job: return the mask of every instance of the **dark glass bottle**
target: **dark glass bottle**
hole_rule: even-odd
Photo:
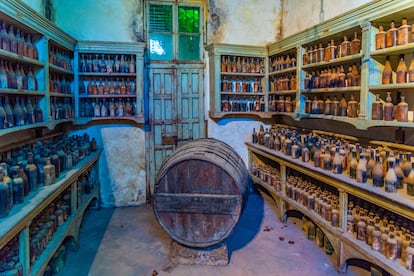
[[[31,192],[36,190],[38,187],[37,178],[38,180],[38,174],[37,167],[34,163],[34,159],[33,154],[32,152],[29,152],[27,156],[27,164],[25,167],[25,171],[28,178],[30,190]]]
[[[372,114],[371,119],[374,120],[383,120],[383,106],[379,93],[378,95],[377,93],[375,102],[372,103]]]
[[[391,92],[387,92],[386,101],[386,103],[384,105],[384,120],[387,121],[392,121],[393,119],[393,106],[394,106],[392,102]]]

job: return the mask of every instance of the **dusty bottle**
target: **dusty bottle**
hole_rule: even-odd
[[[386,101],[386,103],[384,105],[384,120],[387,121],[392,121],[393,119],[393,106],[394,106],[392,102],[391,92],[387,92]]]
[[[414,196],[414,161],[412,164],[412,168],[409,174],[405,179],[405,181],[407,188],[407,195],[412,196]]]
[[[401,163],[401,167],[404,173],[404,175],[406,178],[409,174],[412,168],[411,157],[411,153],[409,152],[405,152],[407,153],[402,153],[400,159],[402,160]]]
[[[397,176],[394,169],[395,161],[396,160],[392,157],[390,157],[388,163],[388,170],[386,174],[384,179],[385,185],[385,191],[388,192],[393,193],[397,192]]]
[[[366,231],[366,235],[367,239],[366,238],[366,243],[370,246],[372,245],[373,233],[374,229],[375,231],[375,226],[374,219],[372,218],[370,218],[368,223]]]
[[[9,192],[9,187],[4,181],[3,173],[4,172],[0,171],[0,218],[8,216],[9,210],[10,212],[9,205],[10,195]]]
[[[400,59],[396,72],[396,83],[405,83],[407,80],[407,67],[404,58],[404,54],[400,55]]]
[[[350,53],[352,55],[358,54],[360,51],[360,38],[359,40],[358,35],[356,31],[354,34],[354,37],[352,41],[351,40]]]
[[[363,154],[361,154],[360,157],[356,170],[356,178],[357,182],[362,183],[366,183],[367,181],[367,171],[366,162],[365,158]]]
[[[16,166],[10,173],[11,179],[12,177],[13,189],[13,204],[19,204],[24,202],[24,181],[19,175],[18,169]]]
[[[24,115],[21,107],[19,102],[19,98],[17,96],[13,109],[14,125],[17,126],[23,126],[24,124]]]
[[[348,105],[346,101],[345,96],[346,95],[342,94],[342,97],[339,104],[339,116],[347,116],[348,106]]]
[[[373,170],[375,165],[375,151],[371,149],[369,152],[370,156],[369,161],[367,163],[367,179],[372,179]]]
[[[372,104],[372,112],[371,119],[374,120],[383,120],[383,105],[379,94],[376,94],[376,99]]]
[[[411,238],[409,234],[407,235],[405,235],[405,239],[403,239],[401,249],[401,260],[405,265],[407,258],[407,250],[410,246],[410,242]]]
[[[395,238],[395,235],[391,227],[391,230],[387,239],[387,252],[386,257],[391,260],[395,260],[397,257],[397,242]]]
[[[414,265],[414,243],[413,239],[410,243],[410,246],[407,248],[406,253],[406,259],[405,266],[407,270],[412,271],[413,271]]]
[[[372,233],[372,239],[371,248],[376,251],[380,251],[381,245],[381,235],[380,226],[378,225],[376,225],[375,228]]]
[[[335,152],[335,154],[333,160],[333,173],[336,174],[342,174],[343,169],[342,166],[342,160],[340,156],[340,148],[341,147],[337,146]]]
[[[355,96],[353,95],[351,95],[351,98],[349,102],[348,103],[348,108],[347,113],[348,117],[357,118],[358,116],[358,103],[355,99]]]
[[[343,41],[340,45],[339,47],[339,51],[338,56],[339,58],[347,56],[350,54],[351,46],[351,42],[349,41],[347,36],[344,36]]]
[[[411,62],[408,69],[408,82],[414,82],[414,53],[413,53]]]
[[[332,38],[330,45],[329,53],[330,55],[330,60],[337,58],[337,46],[336,46],[334,41]]]
[[[380,159],[380,155],[377,154],[375,157],[375,166],[374,166],[372,174],[373,184],[374,187],[383,187],[384,185],[384,179],[383,166]]]
[[[55,166],[51,164],[51,162],[50,157],[47,157],[46,160],[46,166],[45,164],[43,168],[44,172],[44,185],[47,186],[53,184],[55,181]]]
[[[397,45],[397,38],[398,30],[395,26],[395,22],[393,21],[392,20],[390,24],[390,28],[386,33],[386,46],[388,47],[392,47]]]
[[[397,42],[398,40],[398,45],[403,45],[407,44],[411,42],[411,28],[407,23],[407,19],[403,17],[401,26],[398,29],[398,37]]]
[[[351,155],[350,168],[349,175],[351,179],[356,179],[356,172],[358,164],[358,162],[356,156],[356,151],[354,150],[352,150]]]
[[[34,106],[35,122],[43,122],[43,112],[40,106],[39,101],[40,100],[37,100],[35,106]]]
[[[6,114],[6,113],[3,107],[1,99],[0,100],[0,129],[4,129],[8,127],[7,125]]]
[[[315,151],[313,155],[314,166],[317,167],[321,167],[321,146],[319,142],[317,142]]]
[[[386,59],[384,67],[382,74],[382,84],[391,84],[392,82],[392,70],[390,62],[390,56],[386,56]]]
[[[38,177],[37,166],[34,164],[33,153],[29,152],[27,156],[27,164],[24,169],[28,178],[30,192],[34,191],[38,188],[38,184],[37,181]]]
[[[367,228],[366,223],[363,216],[361,216],[359,222],[357,224],[357,229],[356,233],[357,235],[357,239],[365,242],[366,240],[366,232]]]
[[[397,109],[397,120],[400,122],[407,122],[408,120],[408,104],[405,100],[405,96],[401,96],[401,100],[399,104],[398,102]]]

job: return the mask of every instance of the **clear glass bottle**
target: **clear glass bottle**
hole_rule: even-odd
[[[392,157],[390,157],[388,161],[388,169],[384,179],[385,185],[385,191],[390,193],[394,193],[397,192],[397,176],[394,169],[395,161],[396,160]]]

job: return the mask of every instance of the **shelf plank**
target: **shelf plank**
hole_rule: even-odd
[[[136,73],[107,73],[83,72],[79,72],[78,74],[79,76],[96,77],[100,77],[98,76],[105,77],[136,77]]]
[[[263,73],[245,73],[229,72],[220,72],[221,75],[226,76],[231,76],[248,77],[263,77],[266,75]]]
[[[91,98],[89,99],[98,98],[134,98],[138,95],[134,94],[114,94],[98,95],[94,95],[80,94],[79,97],[80,99],[84,99]]]
[[[238,96],[236,95],[245,96],[265,96],[265,93],[261,92],[260,93],[254,92],[221,92],[221,95]]]
[[[8,216],[0,219],[0,248],[1,248],[31,222],[32,219],[36,216],[46,207],[74,181],[91,166],[98,160],[100,153],[99,151],[93,153],[80,162],[70,170],[64,171],[54,184],[47,186],[40,187],[37,191],[30,193],[24,200],[23,204],[14,205]]]
[[[308,71],[312,69],[315,69],[328,66],[335,65],[342,65],[346,64],[359,63],[361,62],[362,55],[360,52],[359,54],[351,55],[345,57],[333,59],[328,62],[323,61],[321,62],[303,65],[302,68],[303,70]]]
[[[354,92],[358,92],[362,89],[361,88],[360,86],[348,86],[350,87],[345,87],[327,88],[307,89],[301,90],[301,93],[343,93]]]
[[[49,70],[52,72],[58,73],[62,73],[70,75],[73,75],[74,74],[73,70],[71,70],[65,69],[59,66],[52,64],[49,63]]]
[[[46,95],[46,93],[42,91],[37,91],[17,89],[4,88],[0,88],[0,94],[17,95],[30,96],[34,96],[41,97]]]
[[[68,98],[72,98],[75,96],[72,94],[63,93],[55,92],[50,92],[50,96],[53,97],[59,97]]]
[[[371,57],[376,58],[383,58],[386,56],[394,55],[407,54],[411,55],[413,53],[414,49],[414,42],[403,45],[399,45],[382,49],[375,50],[370,52]]]
[[[294,95],[296,94],[298,90],[282,90],[280,91],[271,91],[267,94],[272,95]]]
[[[315,167],[310,163],[303,162],[298,159],[294,159],[279,152],[272,150],[260,145],[247,142],[246,144],[249,150],[255,153],[259,154],[304,174],[330,185],[331,186],[344,191],[349,194],[353,195],[381,207],[414,221],[414,197],[410,197],[407,195],[405,190],[399,190],[398,193],[391,193],[385,192],[384,188],[372,187],[372,180],[365,184],[359,183],[343,174],[339,175],[323,169]]]
[[[141,124],[145,123],[145,119],[143,115],[141,114],[139,115],[132,116],[116,117],[82,117],[76,118],[75,124],[78,125],[83,125],[94,122],[105,123],[112,124],[112,123],[116,124],[120,123],[121,124],[129,124],[132,122],[137,124]]]
[[[71,215],[65,222],[63,225],[59,226],[57,230],[54,234],[52,240],[48,243],[46,247],[38,259],[37,259],[32,267],[31,272],[32,275],[42,275],[46,267],[54,255],[57,250],[65,239],[71,232],[76,225],[82,218],[84,212],[91,202],[94,197],[99,197],[99,184],[94,190],[78,209],[75,215]]]
[[[0,49],[0,56],[2,59],[6,59],[33,66],[38,67],[43,67],[44,65],[43,63],[35,59],[30,58],[25,56],[16,54],[11,52]]]
[[[214,112],[210,111],[209,114],[210,118],[216,119],[229,118],[234,118],[253,117],[258,117],[264,119],[271,119],[272,117],[272,113],[270,112]]]
[[[269,71],[269,76],[280,75],[290,73],[295,73],[297,69],[296,65],[295,67],[285,68],[287,69],[273,71]]]
[[[382,91],[401,90],[409,90],[414,89],[414,82],[410,82],[412,83],[405,83],[387,84],[373,85],[369,85],[369,90],[372,91]]]

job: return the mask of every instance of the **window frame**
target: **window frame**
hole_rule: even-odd
[[[149,22],[150,16],[149,14],[151,5],[164,5],[172,6],[172,33],[167,33],[172,35],[172,60],[158,59],[154,59],[150,58],[150,54],[148,50],[148,59],[151,63],[153,61],[159,63],[165,62],[186,63],[200,63],[204,62],[204,48],[206,39],[205,34],[205,26],[206,24],[204,19],[205,3],[207,1],[197,0],[178,1],[168,0],[163,0],[159,1],[146,1],[145,6],[144,16],[145,26],[145,32],[148,48],[150,43],[150,33]],[[199,8],[199,32],[198,32],[200,40],[199,43],[199,59],[195,60],[185,60],[179,59],[179,40],[180,34],[186,34],[193,35],[198,33],[187,33],[179,32],[179,22],[178,13],[179,7],[184,7]],[[159,33],[161,34],[166,32],[152,32],[155,33]]]

